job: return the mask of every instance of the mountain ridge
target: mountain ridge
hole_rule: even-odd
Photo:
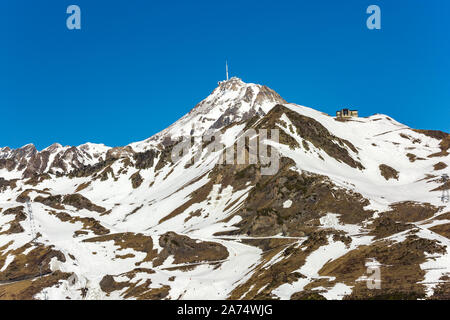
[[[210,95],[200,102],[184,116],[167,128],[144,140],[119,147],[109,147],[102,144],[90,143],[88,142],[78,146],[63,146],[59,143],[55,143],[39,151],[30,143],[14,150],[7,147],[0,148],[0,161],[11,160],[16,164],[0,164],[0,170],[19,167],[23,169],[24,163],[28,157],[31,164],[28,172],[25,168],[24,173],[28,178],[33,170],[37,173],[46,173],[53,169],[57,172],[64,173],[84,165],[92,164],[91,158],[99,161],[104,160],[108,151],[112,149],[117,150],[130,146],[135,152],[145,151],[161,143],[166,139],[177,138],[190,135],[195,136],[205,134],[208,130],[212,131],[217,130],[231,123],[247,120],[255,116],[263,116],[277,104],[287,104],[285,100],[273,90],[265,86],[251,83],[244,83],[241,79],[234,77],[227,81],[220,82]],[[52,155],[58,158],[60,163],[47,162]],[[74,157],[74,163],[65,163],[64,159]],[[197,122],[206,122],[206,125],[195,126]],[[376,114],[374,116],[390,118],[386,115]]]

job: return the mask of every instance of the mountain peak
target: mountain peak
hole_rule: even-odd
[[[218,85],[211,94],[199,103],[187,114],[166,129],[144,141],[131,144],[132,148],[138,150],[144,150],[148,147],[147,142],[160,142],[167,138],[175,138],[183,136],[200,136],[209,130],[217,130],[230,124],[250,119],[255,116],[262,116],[269,112],[275,105],[287,103],[278,93],[266,86],[252,83],[246,83],[241,78],[233,77],[228,80],[219,82]]]
[[[287,102],[276,92],[266,86],[252,83],[247,83],[236,77],[234,77],[228,80],[219,82],[218,87],[205,99],[198,104],[191,112],[204,113],[208,113],[217,106],[222,113],[231,108],[232,109],[237,112],[247,112],[253,109],[257,110],[262,109],[263,113],[266,113],[276,104]]]
[[[64,147],[61,144],[57,143],[53,143],[52,145],[44,149],[44,151],[48,151],[48,152],[52,153]]]
[[[234,91],[239,87],[241,87],[247,85],[247,83],[246,83],[241,79],[237,77],[233,77],[228,80],[226,80],[218,82],[218,88],[219,88],[223,90],[230,90]]]

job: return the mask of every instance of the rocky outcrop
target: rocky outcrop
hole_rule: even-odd
[[[167,257],[172,256],[174,257],[174,264],[185,264],[203,262],[213,262],[223,260],[227,258],[229,254],[226,248],[222,245],[215,242],[206,242],[193,240],[187,236],[177,234],[173,232],[168,232],[160,237],[159,244],[163,249],[159,254],[153,265],[158,266],[162,264]]]
[[[60,174],[65,174],[72,170],[80,168],[88,164],[97,162],[104,158],[107,148],[103,146],[99,147],[92,144],[87,144],[76,147],[63,147],[58,144],[54,144],[47,148],[39,152],[34,145],[30,144],[21,148],[12,150],[8,148],[4,148],[0,150],[0,169],[5,169],[10,172],[14,171],[23,178],[31,178],[36,175],[40,175],[45,173]]]
[[[385,164],[382,164],[378,166],[381,174],[386,180],[393,179],[398,180],[399,176],[399,172],[393,168]]]

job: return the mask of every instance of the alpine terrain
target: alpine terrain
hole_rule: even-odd
[[[450,135],[440,131],[412,129],[385,115],[377,114],[364,118],[336,118],[310,108],[286,102],[279,94],[265,86],[245,83],[236,77],[222,83],[204,100],[171,126],[146,140],[115,148],[89,143],[75,147],[54,144],[39,152],[31,143],[19,149],[0,148],[0,299],[450,299],[450,206],[441,195],[450,185],[441,178],[450,164]],[[223,163],[219,161],[227,151],[234,150],[241,136],[265,129],[278,129],[278,141],[264,140],[269,152],[278,155],[278,169],[273,175],[262,174],[265,162]],[[173,157],[174,150],[183,137],[190,137],[191,144],[177,159]],[[245,159],[250,160],[251,141],[259,138],[250,134],[245,146]],[[224,144],[221,150],[207,148],[213,143]],[[212,134],[215,139],[201,139]]]

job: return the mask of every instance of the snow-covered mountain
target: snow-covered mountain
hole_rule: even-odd
[[[256,116],[260,116],[264,115],[277,104],[282,104],[287,102],[276,93],[276,92],[265,86],[245,83],[239,78],[234,77],[229,80],[220,82],[217,88],[205,99],[198,104],[187,114],[168,128],[144,141],[131,144],[132,149],[141,151],[156,143],[160,143],[169,140],[175,140],[180,137],[193,136],[203,136],[208,130],[215,131],[233,123],[251,119]]]
[[[28,178],[36,174],[50,173],[57,174],[64,174],[81,166],[92,165],[103,159],[110,148],[103,145],[88,143],[75,147],[64,147],[56,143],[39,152],[32,143],[21,148],[13,150],[7,147],[0,149],[0,175],[4,177],[13,178],[20,178],[18,177]]]
[[[0,298],[9,299],[223,299],[286,299],[449,298],[450,245],[450,205],[441,201],[442,191],[450,187],[439,179],[450,163],[450,135],[437,131],[412,129],[384,115],[377,114],[366,118],[337,119],[314,109],[288,103],[270,88],[233,79],[221,83],[209,96],[173,125],[147,140],[116,148],[92,144],[69,148],[56,144],[38,152],[32,144],[16,150],[0,148]],[[269,143],[280,156],[278,171],[272,175],[261,174],[262,164],[219,164],[218,159],[234,146],[243,133],[263,129],[279,129],[279,142]],[[225,149],[207,152],[207,142],[195,142],[180,159],[173,161],[172,153],[180,137],[205,135],[212,132],[218,134]]]

